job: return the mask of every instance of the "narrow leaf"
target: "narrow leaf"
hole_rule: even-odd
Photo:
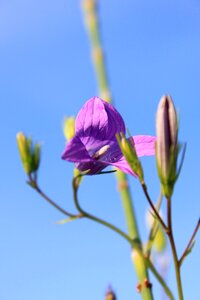
[[[181,261],[181,266],[182,264],[185,259],[192,251],[195,244],[195,240],[192,241],[194,242],[192,242],[190,247],[188,249],[184,255],[184,256]]]

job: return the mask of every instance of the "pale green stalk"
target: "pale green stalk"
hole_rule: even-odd
[[[108,85],[107,75],[106,73],[104,59],[103,49],[102,49],[99,31],[98,20],[96,10],[96,1],[92,0],[83,0],[82,3],[85,20],[87,30],[89,35],[91,47],[91,52],[96,75],[99,88],[99,91],[100,97],[108,102],[111,102],[111,97]]]
[[[172,215],[171,202],[171,198],[167,198],[167,218],[168,226],[169,230],[168,235],[171,247],[175,270],[177,286],[179,298],[179,300],[183,300],[184,299],[183,292],[181,277],[180,265],[179,262],[176,247],[174,239],[173,231],[172,226],[172,220],[171,213]]]
[[[138,243],[137,255],[140,259],[139,260],[135,259],[136,255],[132,255],[133,261],[139,282],[142,287],[141,292],[142,299],[147,300],[152,300],[153,298],[150,286],[144,286],[149,283],[148,274],[146,263],[142,251],[142,247],[136,221],[134,209],[132,203],[131,196],[126,175],[119,170],[117,173],[117,179],[119,192],[121,197],[127,223],[129,236]],[[111,102],[111,94],[108,86],[108,82],[106,72],[104,58],[100,38],[98,22],[96,6],[96,1],[92,0],[83,0],[83,8],[87,30],[89,35],[92,53],[93,62],[96,74],[100,95],[105,101]]]

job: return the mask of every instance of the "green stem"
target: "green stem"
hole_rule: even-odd
[[[158,222],[155,218],[154,220],[150,230],[149,235],[147,242],[147,245],[145,255],[148,257],[150,257],[151,251],[153,244],[153,242],[157,233],[158,229]],[[159,212],[162,201],[162,196],[163,198],[162,191],[161,189],[158,200],[155,207],[157,208],[155,209]]]
[[[133,251],[132,256],[133,263],[136,271],[137,276],[139,280],[139,283],[142,287],[141,291],[142,299],[153,299],[152,291],[151,290],[150,286],[145,286],[145,283],[146,279],[149,283],[149,277],[147,269],[146,261],[143,254],[142,250],[142,246],[139,233],[138,228],[136,221],[134,208],[133,205],[129,191],[127,188],[128,183],[126,178],[123,177],[124,174],[122,172],[118,172],[117,175],[118,180],[119,184],[119,188],[125,215],[129,234],[132,239],[137,240],[139,246],[137,250],[137,252]]]
[[[106,101],[111,102],[111,95],[108,83],[107,75],[106,71],[105,60],[101,43],[100,33],[99,31],[96,1],[92,0],[83,0],[83,10],[85,18],[85,22],[90,40],[93,62],[97,79],[98,84],[101,97]],[[117,173],[117,179],[119,188],[119,192],[121,197],[127,222],[129,234],[131,238],[139,243],[139,252],[141,264],[140,267],[135,259],[133,261],[140,284],[143,286],[146,279],[148,282],[148,273],[144,258],[142,252],[142,248],[139,234],[136,221],[135,215],[132,204],[131,196],[127,181],[127,176],[119,170]],[[143,287],[141,291],[142,298],[146,300],[152,300],[153,298],[152,293],[150,288]]]
[[[165,224],[163,220],[159,214],[159,213],[153,203],[148,193],[147,187],[145,183],[143,182],[141,182],[141,185],[144,193],[151,207],[153,212],[155,215],[155,216],[162,226],[166,233],[168,233],[168,228],[166,224]]]
[[[127,178],[124,178],[124,173],[119,171],[118,171],[116,175],[118,180],[118,190],[120,193],[124,210],[126,217],[127,226],[129,234],[132,238],[138,237],[139,235],[138,227],[136,222],[135,213],[132,201],[131,202],[131,197],[128,187],[127,189],[128,183]]]
[[[27,183],[44,199],[52,206],[65,215],[69,217],[78,217],[80,216],[76,215],[70,213],[64,209],[56,203],[45,194],[38,185],[37,181],[33,180],[31,176],[29,176],[29,181]]]
[[[75,205],[81,216],[84,217],[88,218],[112,230],[128,241],[131,246],[137,250],[139,246],[137,242],[133,240],[126,234],[118,228],[112,224],[86,212],[87,211],[83,210],[79,203],[77,194],[78,190],[78,188],[76,184],[76,178],[74,178],[73,183],[73,192]],[[163,288],[165,292],[168,296],[170,300],[174,300],[173,294],[163,279],[153,265],[149,258],[146,258],[147,265],[159,282]]]
[[[97,16],[97,5],[95,0],[83,0],[82,2],[85,22],[89,37],[91,45],[92,58],[96,76],[99,88],[100,96],[101,97],[105,100],[109,102],[111,102],[111,97],[109,88],[108,81],[105,64],[105,59],[103,51],[101,44],[101,40],[99,30],[99,22]]]
[[[173,258],[175,270],[177,286],[179,298],[179,300],[183,300],[184,299],[183,295],[182,284],[181,280],[180,267],[177,253],[174,239],[172,225],[171,208],[171,199],[168,198],[167,201],[167,214],[168,230],[169,228],[168,235],[171,247]]]
[[[137,243],[133,240],[125,233],[120,229],[112,224],[93,215],[83,210],[79,203],[77,194],[78,190],[78,185],[77,187],[76,180],[77,179],[76,176],[73,180],[72,184],[73,188],[73,196],[75,205],[77,209],[83,217],[85,217],[103,225],[114,231],[127,240],[132,247],[137,247]]]
[[[171,291],[167,285],[165,281],[155,268],[151,261],[148,258],[147,263],[147,264],[149,268],[152,272],[156,278],[163,288],[166,294],[169,298],[170,300],[174,300],[175,299]]]

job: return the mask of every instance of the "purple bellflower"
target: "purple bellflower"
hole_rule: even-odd
[[[125,135],[126,130],[123,119],[117,110],[112,105],[97,97],[93,97],[86,102],[78,114],[75,123],[75,135],[68,143],[62,155],[62,159],[67,161],[74,162],[77,169],[83,172],[86,170],[88,175],[92,175],[98,173],[108,166],[113,166],[123,171],[123,172],[135,175],[124,157],[117,142],[116,135],[122,133]],[[136,152],[139,157],[153,155],[155,154],[155,137],[151,136],[139,135],[133,137]]]

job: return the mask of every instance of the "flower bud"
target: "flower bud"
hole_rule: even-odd
[[[63,128],[64,134],[64,135],[68,142],[75,134],[75,119],[73,116],[68,118],[67,116],[64,120]]]
[[[123,154],[126,160],[130,166],[133,172],[138,176],[140,181],[143,182],[144,180],[144,176],[142,166],[140,161],[137,156],[134,145],[134,141],[133,138],[131,138],[127,139],[122,133],[121,138],[118,135],[117,137],[118,143]]]
[[[32,172],[36,172],[38,169],[40,162],[41,151],[41,147],[40,144],[36,143],[33,150],[32,157]]]
[[[29,143],[25,135],[21,132],[20,131],[17,135],[16,140],[17,138],[17,143],[21,159],[25,172],[29,175],[31,172],[31,157],[29,149]]]
[[[40,146],[37,142],[34,146],[31,138],[27,138],[22,132],[19,132],[17,135],[16,140],[17,138],[17,143],[21,159],[25,172],[29,175],[32,173],[36,173],[36,172],[38,169],[40,162],[40,155],[41,151]]]
[[[178,125],[176,111],[171,97],[167,95],[162,97],[158,106],[156,118],[156,130],[157,134],[156,149],[156,155],[158,172],[163,190],[163,194],[167,197],[171,196],[173,191],[173,187],[176,179],[176,169],[178,150],[177,140],[178,134]]]

